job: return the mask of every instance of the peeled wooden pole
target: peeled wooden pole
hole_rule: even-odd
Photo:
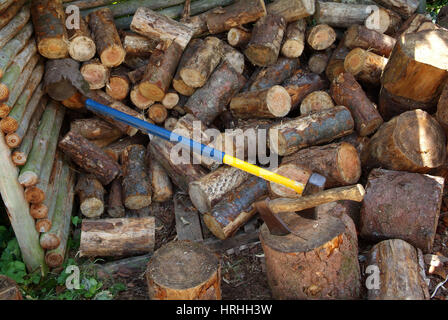
[[[165,170],[161,164],[157,161],[152,158],[149,162],[149,175],[151,183],[152,193],[152,201],[157,202],[162,202],[167,201],[171,199],[173,195],[173,189],[171,181]]]
[[[27,5],[22,7],[22,8],[14,18],[4,27],[0,31],[0,50],[15,36],[21,31],[30,19],[30,7],[31,6]]]
[[[120,218],[125,216],[125,210],[122,199],[122,184],[120,179],[115,179],[111,184],[110,188],[108,201],[107,208],[107,212],[110,217],[115,218]]]
[[[195,91],[197,89],[187,85],[182,79],[180,75],[180,72],[185,64],[188,62],[198,49],[203,40],[201,39],[192,39],[187,46],[184,51],[179,61],[176,72],[173,78],[172,83],[173,88],[178,92],[183,95],[187,96],[191,96]]]
[[[115,67],[121,64],[124,60],[126,53],[123,47],[114,22],[112,14],[109,8],[105,8],[92,12],[89,16],[89,26],[95,41],[97,51],[101,61],[106,67]]]
[[[344,40],[345,45],[349,48],[353,49],[358,47],[386,57],[389,57],[396,42],[394,38],[359,25],[351,25],[347,30]]]
[[[89,28],[87,24],[84,19],[80,16],[79,23],[79,28],[68,29],[68,39],[69,43],[68,50],[70,57],[75,60],[83,62],[91,59],[95,56],[96,50],[96,45],[93,39]]]
[[[344,66],[346,71],[351,73],[356,78],[366,83],[374,85],[379,85],[380,81],[381,75],[388,61],[388,59],[363,49],[359,48],[355,48],[349,52],[345,59]]]
[[[281,53],[286,57],[291,58],[298,58],[302,53],[305,46],[305,37],[306,23],[305,19],[300,19],[290,23],[287,27],[285,34],[285,39],[281,49]]]
[[[254,74],[248,81],[246,85],[249,91],[260,90],[267,89],[275,85],[279,85],[285,80],[291,77],[296,70],[299,65],[298,59],[292,59],[280,57],[275,64],[258,70]]]
[[[314,1],[310,0],[276,0],[267,5],[267,10],[268,14],[276,14],[282,16],[285,20],[288,23],[313,15],[315,11],[315,5]]]
[[[25,4],[26,0],[17,0],[8,7],[5,11],[1,13],[0,18],[0,29],[6,26],[16,15],[23,6]]]
[[[2,78],[6,70],[10,65],[17,54],[24,48],[27,43],[33,32],[33,28],[31,23],[27,23],[18,34],[7,43],[2,49],[2,54],[0,57],[0,79]]]
[[[314,112],[332,108],[335,106],[333,101],[330,95],[325,91],[314,91],[306,96],[303,100],[300,106],[300,111],[301,115],[309,114]]]
[[[230,45],[234,47],[240,48],[244,48],[250,40],[251,36],[251,32],[250,32],[239,27],[232,27],[228,32],[227,36],[227,40]]]
[[[38,0],[32,2],[31,8],[33,24],[37,38],[38,49],[40,54],[49,59],[58,59],[68,57],[68,38],[67,31],[65,27],[65,13],[60,0]]]

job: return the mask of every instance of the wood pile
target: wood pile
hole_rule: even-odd
[[[200,0],[186,1],[174,0],[87,1],[33,0],[30,5],[25,1],[0,1],[0,167],[0,190],[29,269],[61,266],[65,257],[72,213],[82,215],[80,256],[93,257],[128,257],[155,253],[148,268],[147,279],[151,298],[220,299],[220,266],[207,250],[224,251],[261,241],[266,257],[268,280],[275,299],[357,299],[361,297],[361,271],[358,259],[358,236],[375,244],[368,260],[382,268],[381,288],[368,293],[367,299],[428,298],[428,289],[418,269],[420,252],[431,253],[443,196],[448,126],[448,56],[448,31],[417,11],[418,0],[390,0],[331,2],[308,0]],[[352,201],[332,202],[316,207],[317,221],[305,218],[305,210],[299,214],[285,212],[280,216],[304,238],[293,235],[282,237],[272,235],[258,217],[255,204],[259,199],[301,198],[294,191],[202,156],[186,154],[188,161],[179,163],[173,155],[182,153],[177,143],[142,134],[138,129],[99,114],[90,113],[84,106],[85,97],[178,133],[247,160],[248,151],[257,150],[280,158],[274,171],[306,185],[313,172],[325,176],[327,189],[363,183],[366,193],[361,206]],[[172,284],[161,270],[183,250],[191,251],[191,258],[182,257],[192,272],[199,259],[208,260],[211,272],[178,280],[183,283]],[[66,20],[75,5],[82,11],[78,29],[67,28]],[[300,285],[295,274],[297,266],[302,266]],[[249,131],[257,134],[254,141],[243,134]],[[182,240],[203,243],[197,246]]]

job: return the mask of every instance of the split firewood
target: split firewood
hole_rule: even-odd
[[[251,38],[244,52],[244,53],[253,65],[265,67],[274,64],[277,60],[280,50],[284,33],[286,28],[286,23],[284,18],[278,15],[268,14],[257,21],[253,28]]]
[[[96,220],[83,220],[81,228],[81,238],[79,251],[81,257],[112,256],[128,256],[153,252],[155,241],[155,222],[154,217],[146,217],[142,218],[111,218]],[[98,247],[98,241],[102,243]]]
[[[286,176],[293,180],[306,185],[312,173],[312,171],[306,167],[299,164],[294,163],[290,162],[282,165],[272,171],[283,176]],[[269,182],[268,185],[270,197],[273,199],[276,198],[298,198],[302,196],[295,191],[282,185],[271,182]]]
[[[324,50],[328,48],[335,42],[336,38],[336,34],[333,28],[326,24],[318,24],[310,29],[307,33],[307,43],[315,50]]]
[[[360,235],[367,239],[402,239],[427,253],[431,251],[434,240],[441,204],[444,179],[440,177],[399,171],[392,171],[381,169],[374,169],[370,172],[361,211],[361,226]]]
[[[18,1],[13,1],[13,3],[6,8],[7,9],[1,12],[0,21],[0,29],[6,26],[16,15],[19,11],[24,5],[26,1],[24,0],[16,0]]]
[[[93,37],[95,41],[97,51],[101,61],[106,67],[115,67],[121,64],[124,60],[126,53],[123,47],[114,22],[112,13],[108,7],[103,9],[100,9],[89,14],[89,26],[92,32]]]
[[[305,43],[305,39],[306,23],[305,19],[300,19],[290,23],[287,27],[285,34],[285,39],[281,49],[281,53],[286,57],[291,58],[296,58],[300,57],[304,49]]]
[[[345,37],[340,40],[338,45],[334,51],[333,51],[329,60],[326,67],[325,73],[330,83],[341,73],[345,72],[344,65],[345,58],[350,50],[345,46]]]
[[[121,155],[123,152],[128,146],[136,144],[147,145],[149,138],[148,140],[148,135],[141,135],[139,134],[134,136],[121,139],[111,144],[104,148],[103,147],[104,152],[117,162],[121,161],[120,160]]]
[[[242,88],[246,81],[243,75],[239,74],[230,66],[228,62],[223,61],[212,74],[206,84],[201,88],[194,92],[185,105],[186,110],[192,114],[206,125],[208,125],[214,121],[217,116],[223,112],[234,95]]]
[[[80,206],[81,213],[85,216],[89,218],[95,218],[99,217],[103,214],[105,205],[104,204],[104,197],[105,191],[103,187],[100,182],[93,175],[81,174],[76,185],[75,190],[79,198]]]
[[[327,50],[320,52],[316,52],[312,54],[308,61],[308,67],[310,71],[316,74],[320,74],[324,72],[326,69],[332,53],[331,49],[327,49]]]
[[[83,77],[88,84],[91,90],[95,90],[100,89],[106,86],[107,80],[108,82],[110,72],[108,68],[99,61],[100,60],[96,58],[89,61],[83,63],[82,67],[81,67],[80,71]]]
[[[246,85],[249,91],[260,90],[267,89],[275,85],[279,85],[280,84],[287,79],[291,77],[299,65],[298,59],[292,59],[288,58],[280,57],[275,64],[272,65],[265,68],[260,68],[259,72],[254,72],[253,76],[249,79]]]
[[[147,66],[144,66],[140,67],[127,73],[127,75],[132,84],[134,84],[134,85],[140,82],[142,79],[143,78],[146,67]]]
[[[247,45],[250,40],[251,36],[251,32],[240,27],[233,27],[228,31],[227,36],[227,40],[230,45],[237,48],[243,48]]]
[[[155,101],[162,101],[169,88],[178,64],[182,54],[182,48],[174,41],[165,51],[155,50],[152,54],[148,62],[143,78],[139,85],[139,92],[148,99]]]
[[[92,174],[104,185],[106,185],[113,181],[120,172],[120,168],[116,161],[106,154],[98,147],[94,144],[80,135],[72,132],[69,132],[59,143],[59,148],[79,166],[87,172]],[[96,161],[92,161],[93,158]]]
[[[314,112],[333,108],[335,106],[333,101],[330,95],[325,91],[314,91],[306,96],[301,103],[300,108],[300,114],[303,115],[309,114]]]
[[[28,22],[30,18],[30,5],[25,5],[27,6],[23,6],[16,16],[4,27],[0,31],[0,48],[2,48],[13,38],[21,31]]]
[[[15,281],[8,277],[4,275],[0,275],[0,300],[23,300],[23,298],[19,287]]]
[[[213,207],[229,193],[248,179],[249,174],[241,170],[228,166],[223,166],[212,172],[189,184],[189,192],[190,198],[195,207],[203,214],[210,213]]]
[[[164,122],[168,115],[168,111],[167,110],[162,104],[157,103],[150,106],[147,112],[149,118],[157,124],[160,124]]]
[[[167,201],[172,198],[173,194],[173,189],[171,181],[165,170],[161,164],[155,159],[152,159],[148,161],[149,163],[149,174],[151,183],[152,191],[152,200],[156,202],[163,202]]]
[[[210,76],[221,60],[223,53],[223,45],[222,41],[215,37],[208,37],[201,42],[196,50],[188,60],[184,63],[179,72],[180,76],[186,85],[194,88],[198,88],[204,86]]]
[[[448,61],[445,57],[440,55],[440,51],[434,48],[439,48],[448,46],[448,32],[442,28],[437,30],[429,30],[408,34],[398,39],[396,44],[382,75],[381,80],[382,88],[380,94],[379,110],[385,119],[387,119],[408,110],[416,109],[420,109],[431,112],[434,111],[441,88],[448,75],[446,68]]]
[[[286,90],[289,94],[291,98],[291,109],[297,108],[306,96],[310,93],[317,90],[323,90],[328,88],[328,81],[319,75],[302,69],[297,69],[291,77],[285,80],[282,85]]]
[[[341,219],[328,215],[318,215],[318,221],[304,218],[293,212],[279,214],[280,218],[296,233],[280,237],[272,235],[265,224],[261,227],[260,238],[266,261],[268,283],[275,299],[358,299],[360,295],[360,269],[358,261],[357,234],[346,227]],[[325,277],[319,276],[325,272]]]
[[[367,265],[376,266],[380,271],[378,274],[379,278],[377,283],[380,288],[368,288],[367,293],[368,300],[428,300],[430,296],[427,284],[423,275],[425,274],[424,267],[420,263],[419,254],[415,248],[404,240],[397,239],[383,241],[377,244],[370,250],[367,262]]]
[[[70,109],[81,111],[85,110],[84,98],[82,94],[78,91],[69,98],[62,101],[61,100],[61,104]]]
[[[355,79],[352,74],[346,72],[338,75],[333,82],[330,89],[331,95],[336,103],[337,104],[346,106],[352,113],[358,135],[366,136],[375,132],[383,122],[381,115],[378,112],[375,106],[368,98],[360,85]]]
[[[222,42],[223,48],[223,52],[222,61],[228,62],[230,66],[234,68],[237,73],[242,74],[244,74],[243,73],[245,69],[245,60],[244,56],[241,52],[224,42]]]
[[[203,40],[201,39],[192,39],[184,51],[182,56],[177,67],[177,70],[173,78],[172,85],[175,90],[181,94],[185,96],[191,96],[196,89],[192,87],[187,85],[182,79],[180,75],[180,72],[184,66],[195,54]]]
[[[6,70],[11,64],[16,55],[27,45],[28,41],[31,36],[33,32],[33,27],[31,23],[28,23],[21,29],[19,33],[8,42],[2,49],[2,54],[0,57],[0,79],[2,78]]]
[[[267,5],[267,10],[268,14],[274,14],[282,16],[288,24],[289,23],[313,15],[315,11],[315,5],[314,1],[310,0],[276,0]]]
[[[396,12],[402,16],[404,18],[409,18],[417,9],[419,5],[419,1],[417,0],[396,0],[398,1],[392,0],[375,0],[377,3]]]
[[[363,26],[353,25],[348,28],[344,40],[344,45],[351,49],[357,48],[361,48],[386,57],[389,57],[391,52],[395,45],[396,41],[395,39],[387,35],[369,29]]]
[[[220,276],[221,272],[221,265],[215,254],[212,253],[205,245],[189,241],[172,241],[158,249],[152,257],[147,267],[145,274],[148,287],[149,299],[154,300],[221,300]],[[171,280],[177,275],[175,283]],[[169,270],[165,266],[171,266]]]
[[[37,1],[32,1],[31,8],[32,18],[37,38],[38,49],[40,54],[49,59],[55,59],[66,58],[68,55],[68,38],[67,31],[65,27],[65,12],[60,1],[56,0],[39,0]]]
[[[266,15],[266,8],[263,0],[249,0],[247,1],[238,1],[231,5],[223,8],[221,7],[211,10],[207,16],[206,20],[208,29],[211,34],[218,34],[229,30],[234,27],[238,27],[248,23],[254,22]]]
[[[121,180],[117,178],[111,183],[108,200],[107,208],[107,212],[110,217],[115,218],[121,218],[125,216],[125,210],[122,199],[122,185]]]
[[[297,118],[274,125],[269,130],[269,146],[272,151],[280,155],[289,155],[301,149],[314,145],[329,142],[335,139],[352,133],[354,128],[354,121],[349,110],[343,106],[336,106],[334,108],[320,111],[307,115],[301,116]]]
[[[387,169],[426,173],[432,168],[436,168],[444,164],[446,155],[445,140],[443,130],[436,120],[427,113],[421,110],[412,110],[404,113],[383,124],[380,128],[370,140],[361,157],[363,166],[367,168],[382,167]]]
[[[376,54],[366,50],[359,48],[355,48],[349,52],[345,59],[344,66],[345,70],[350,73],[354,76],[361,81],[374,85],[379,85],[381,75],[388,61],[388,59]]]
[[[201,241],[204,240],[203,231],[202,233],[200,214],[198,211],[193,205],[187,195],[177,193],[174,197],[174,210],[176,221],[176,232],[177,240]]]
[[[120,138],[122,132],[107,122],[97,118],[90,118],[88,119],[77,119],[71,122],[70,126],[70,130],[81,135],[87,139],[92,140],[116,137]]]
[[[124,100],[127,96],[129,92],[130,88],[130,81],[127,75],[128,71],[123,65],[119,67],[111,70],[110,76],[106,85],[106,93],[116,100]]]
[[[123,45],[127,55],[146,57],[149,57],[152,52],[157,48],[158,41],[152,39],[147,37],[131,33],[126,33],[122,39]]]
[[[179,120],[173,117],[170,117],[165,120],[164,125],[165,129],[170,130],[168,131],[173,131],[175,128],[178,121]]]
[[[79,19],[79,28],[73,28],[67,30],[69,43],[68,50],[70,57],[75,60],[83,62],[90,60],[95,56],[96,50],[96,45],[93,39],[88,26],[84,19],[81,16]]]
[[[138,85],[134,85],[130,93],[130,99],[131,101],[138,109],[145,110],[155,103],[155,101],[149,99],[142,95],[139,90]]]

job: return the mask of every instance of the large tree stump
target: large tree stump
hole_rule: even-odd
[[[265,223],[261,228],[260,233],[261,243],[265,254],[268,282],[275,299],[357,299],[360,295],[360,270],[358,258],[357,235],[346,228],[342,220],[328,215],[320,215],[317,221],[304,218],[295,213],[281,213],[280,216],[291,229],[302,237],[291,234],[284,236],[271,235]]]
[[[276,0],[267,5],[267,10],[268,14],[274,14],[282,16],[285,20],[288,23],[313,15],[315,11],[315,1],[311,0]]]
[[[429,300],[429,290],[424,278],[424,266],[419,263],[420,258],[416,249],[408,243],[400,239],[384,240],[376,245],[370,251],[367,262],[368,266],[376,266],[379,270],[379,278],[378,289],[372,288],[367,290],[367,298],[370,300]]]
[[[380,169],[373,169],[369,175],[361,212],[361,228],[360,233],[362,237],[376,241],[386,239],[400,238],[421,249],[426,253],[431,251],[436,230],[441,204],[444,179],[441,177]]]
[[[427,113],[421,110],[412,110],[404,113],[383,124],[380,128],[370,140],[362,154],[361,159],[364,167],[368,168],[381,167],[388,169],[425,173],[431,169],[439,167],[445,163],[446,152],[444,132],[436,120]]]
[[[188,241],[178,241],[166,244],[155,252],[148,265],[146,272],[147,285],[150,299],[157,300],[221,300],[221,268],[220,263],[216,256],[205,246],[201,244]]]

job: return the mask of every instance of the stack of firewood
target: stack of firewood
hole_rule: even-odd
[[[304,239],[296,256],[325,248],[327,255],[318,262],[304,255],[303,278],[314,279],[317,266],[324,258],[326,267],[338,272],[328,274],[325,282],[305,288],[288,288],[289,279],[276,279],[276,270],[268,267],[268,277],[275,298],[319,298],[334,294],[334,298],[360,298],[357,235],[377,243],[368,258],[386,271],[379,291],[369,292],[369,298],[389,298],[392,291],[399,297],[428,298],[428,289],[419,272],[419,251],[431,252],[440,209],[446,166],[447,98],[448,59],[443,53],[448,47],[448,31],[416,11],[419,1],[371,0],[342,3],[307,0],[275,0],[265,4],[264,0],[163,1],[151,0],[127,2],[34,0],[30,7],[20,0],[8,6],[6,20],[0,19],[0,92],[0,128],[6,135],[6,144],[13,149],[12,161],[21,168],[18,177],[33,217],[50,267],[62,264],[75,192],[78,196],[82,216],[80,255],[85,256],[125,256],[152,252],[162,244],[157,242],[175,219],[178,240],[191,240],[211,244],[217,238],[224,242],[239,237],[238,232],[257,233],[255,201],[265,198],[298,198],[294,191],[201,156],[192,155],[193,161],[181,164],[171,155],[180,152],[175,143],[147,136],[131,126],[103,116],[89,113],[83,103],[85,96],[123,112],[177,132],[234,155],[265,147],[281,159],[275,171],[305,185],[313,172],[326,176],[326,189],[366,182],[366,196],[361,207],[348,200],[317,207],[320,216],[330,216],[314,233],[315,223],[304,223],[301,233],[322,235],[321,239]],[[78,6],[82,13],[78,29],[69,29],[63,7]],[[285,266],[292,262],[274,250],[265,252],[267,262],[284,258]],[[245,129],[257,134],[255,141],[243,136],[243,146],[237,143]],[[329,259],[336,247],[343,258],[356,257],[345,265],[336,255]],[[405,288],[399,284],[404,276],[412,285]],[[222,132],[217,138],[209,134],[208,128]],[[158,214],[166,203],[173,210]],[[70,169],[64,157],[69,158],[77,173]],[[240,129],[232,134],[225,134],[225,129]],[[253,235],[239,238],[254,241]],[[397,262],[410,261],[406,268]],[[333,226],[331,230],[325,230],[325,223]],[[344,283],[344,288],[335,288],[337,283]],[[45,67],[37,52],[46,59]]]

